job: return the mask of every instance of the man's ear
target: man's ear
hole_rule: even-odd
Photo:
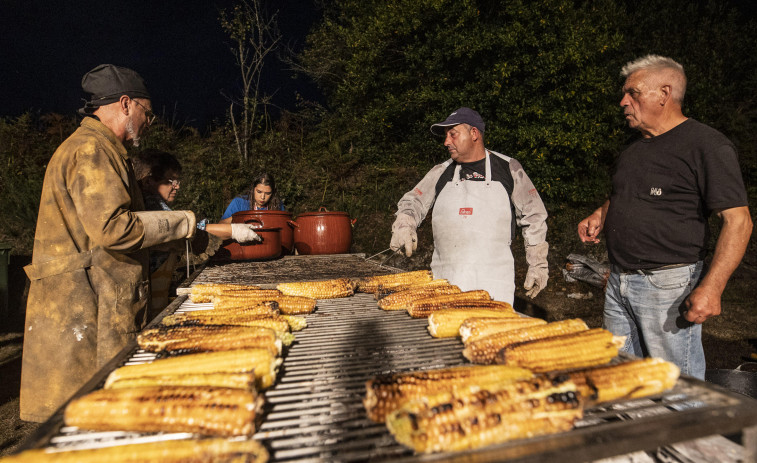
[[[129,112],[129,105],[130,98],[126,95],[122,95],[119,100],[119,109],[123,114],[128,116]]]
[[[672,96],[672,90],[671,85],[667,84],[666,84],[660,87],[660,105],[664,107]]]

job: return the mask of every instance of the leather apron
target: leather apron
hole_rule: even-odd
[[[460,180],[460,165],[456,166],[453,178],[439,193],[433,209],[432,223],[435,249],[432,257],[431,268],[435,278],[445,278],[465,291],[480,289],[487,290],[493,299],[513,303],[514,297],[514,261],[511,251],[511,201],[506,189],[501,183],[492,181],[490,156],[487,150],[485,181]]]

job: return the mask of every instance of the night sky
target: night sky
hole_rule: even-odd
[[[220,93],[238,93],[240,86],[239,72],[229,48],[232,43],[220,28],[219,8],[232,9],[235,0],[131,0],[127,1],[93,0],[59,1],[1,0],[0,5],[0,116],[16,117],[27,111],[53,112],[72,115],[82,104],[81,77],[98,64],[109,63],[132,68],[142,75],[153,97],[153,106],[157,113],[179,122],[201,128],[214,118],[223,118],[229,103]],[[318,18],[319,13],[313,5],[314,0],[266,1],[273,12],[277,10],[283,43],[301,50],[307,30]],[[310,99],[319,98],[314,86],[303,77],[294,79],[275,58],[271,57],[264,68],[264,92],[275,95],[274,103],[282,108],[292,109],[297,91]]]

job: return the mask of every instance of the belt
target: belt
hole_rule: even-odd
[[[657,271],[666,270],[684,267],[690,266],[695,263],[682,263],[678,264],[670,264],[653,268],[643,269],[627,269],[620,267],[616,265],[613,266],[615,271],[620,274],[649,274]]]

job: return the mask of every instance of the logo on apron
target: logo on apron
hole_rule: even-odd
[[[464,207],[459,209],[459,215],[464,216],[471,216],[473,213],[473,208],[471,207]]]

